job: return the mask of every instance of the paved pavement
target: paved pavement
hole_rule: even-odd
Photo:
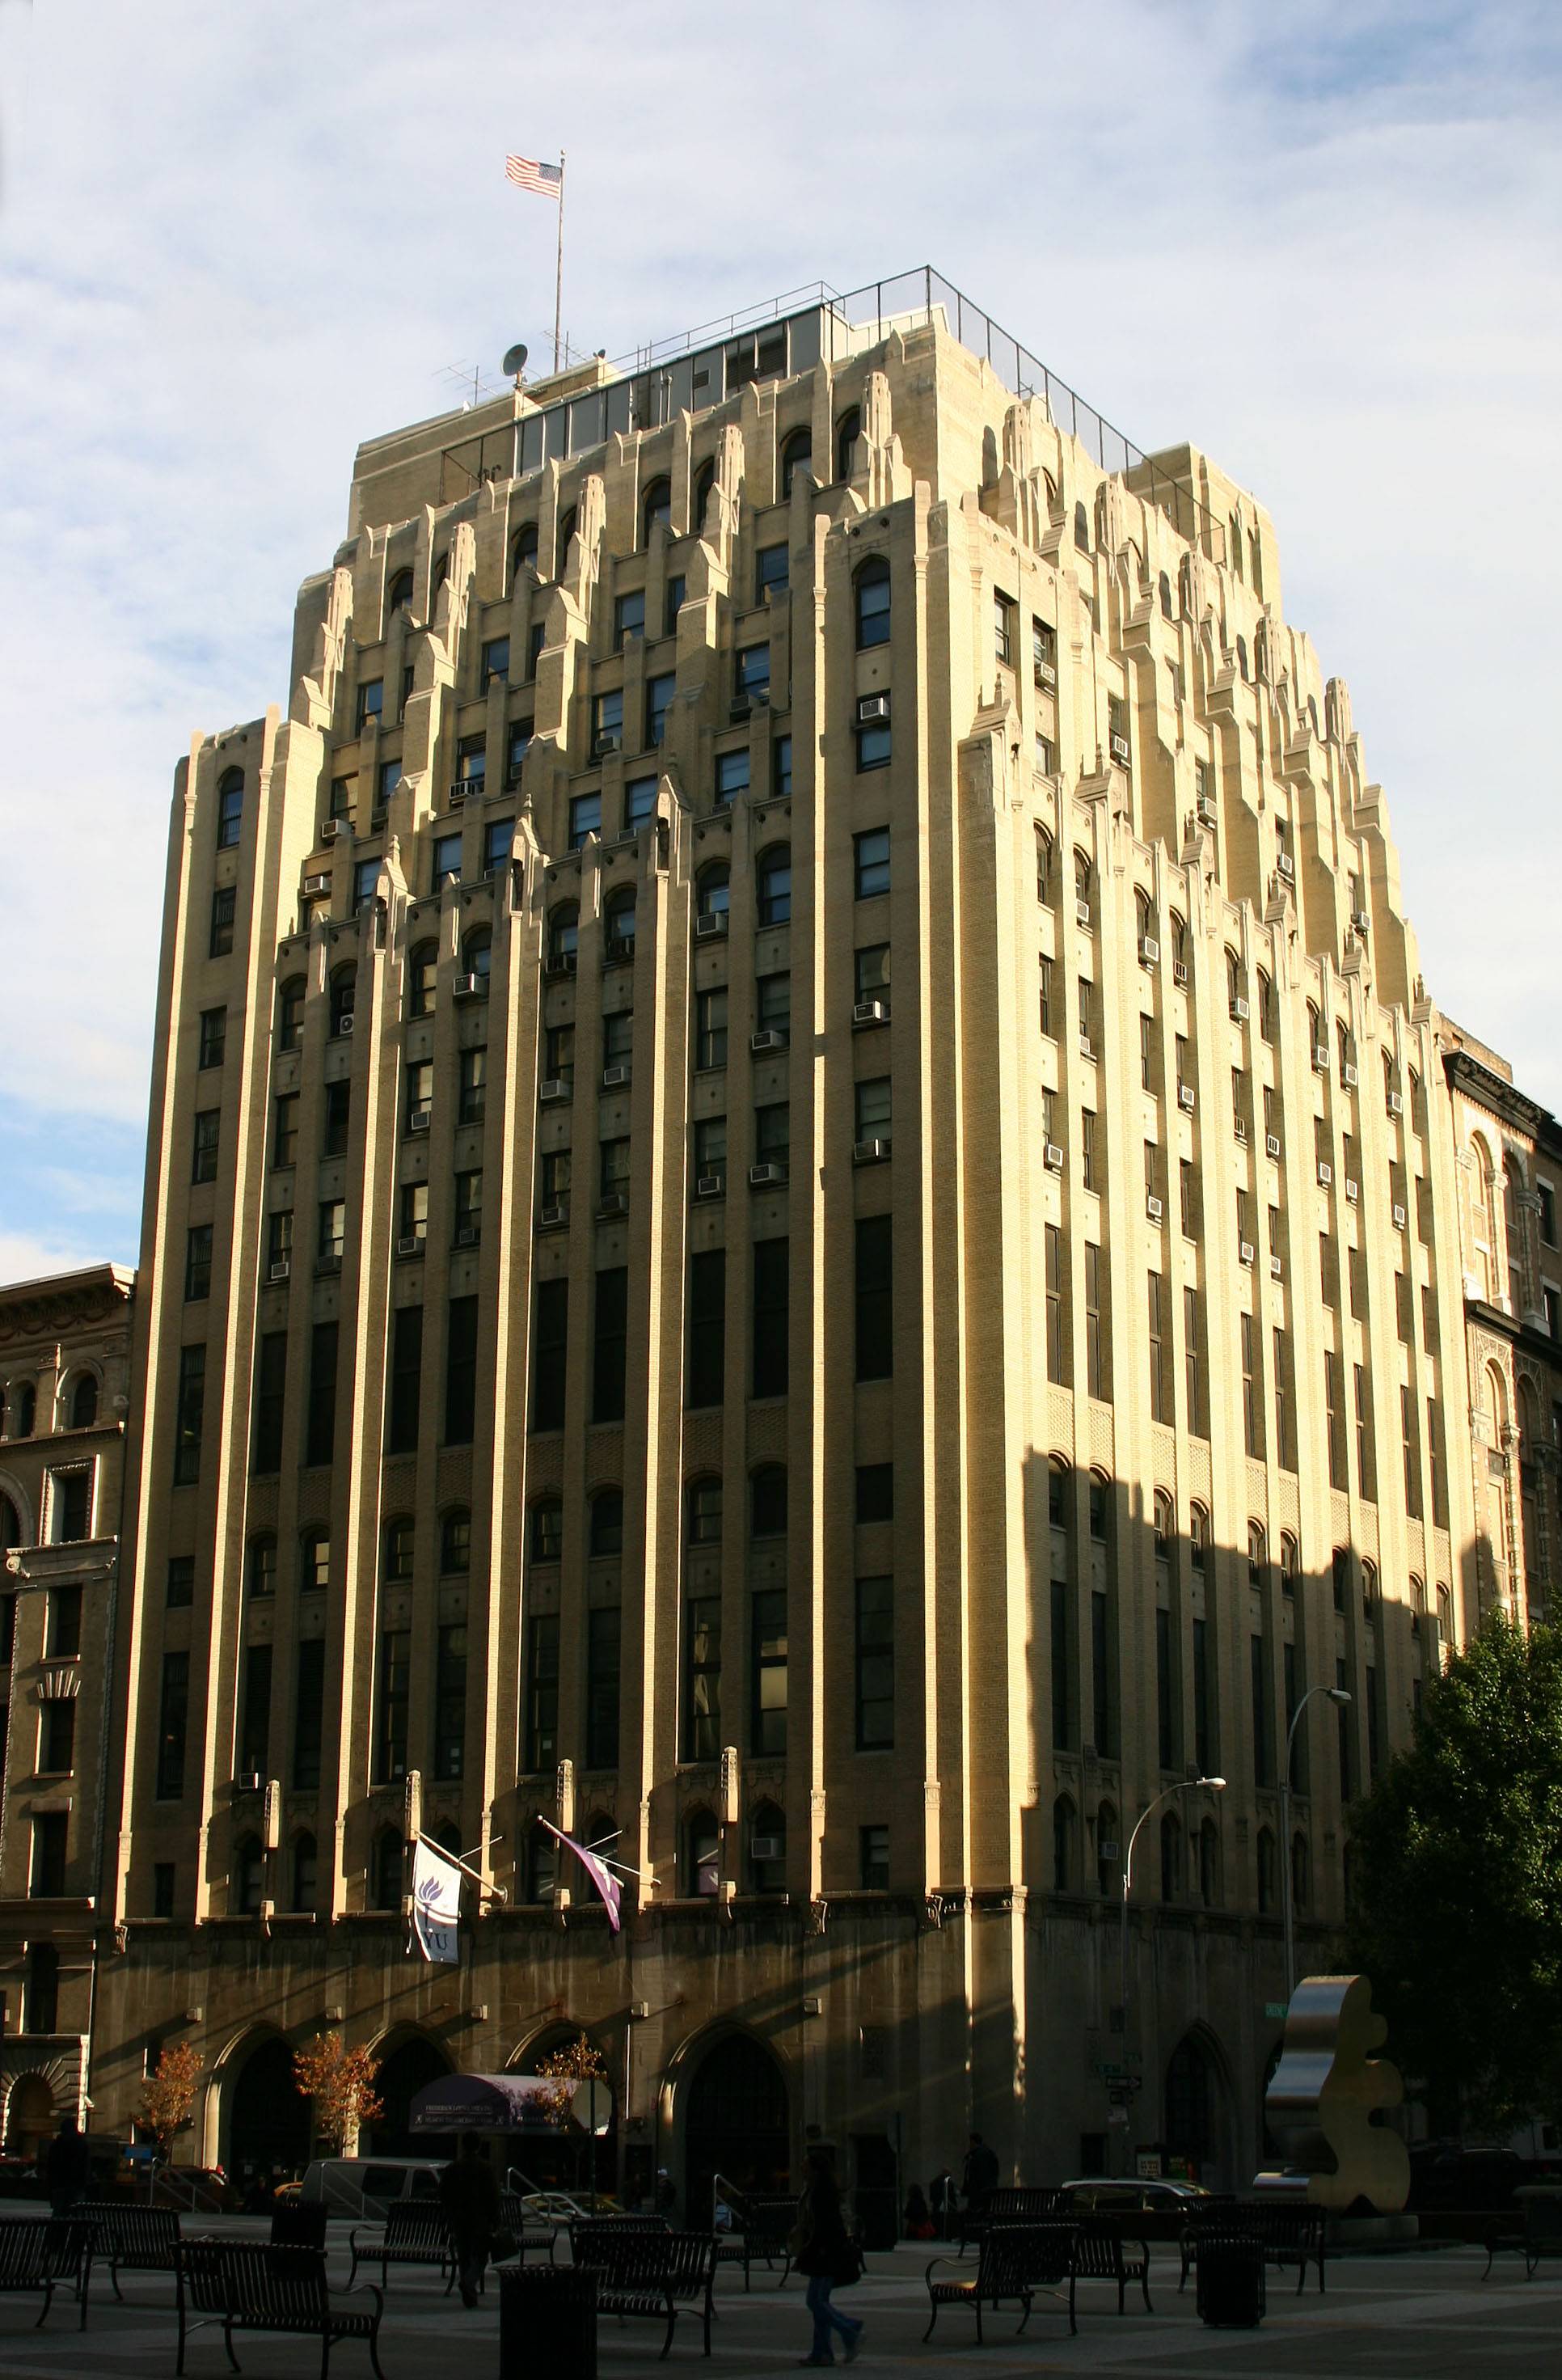
[[[1152,2250],[1152,2314],[1134,2305],[1120,2319],[1108,2284],[1082,2285],[1079,2336],[1070,2338],[1066,2320],[1039,2303],[1023,2339],[1010,2313],[987,2323],[987,2346],[975,2348],[972,2317],[947,2309],[926,2347],[925,2249],[904,2246],[871,2260],[870,2277],[841,2301],[867,2322],[861,2374],[940,2375],[1089,2373],[1094,2380],[1276,2380],[1316,2374],[1334,2380],[1431,2380],[1467,2374],[1488,2380],[1554,2379],[1561,2365],[1562,2267],[1525,2282],[1521,2260],[1502,2258],[1483,2285],[1483,2252],[1458,2248],[1331,2261],[1326,2295],[1272,2276],[1267,2319],[1257,2332],[1205,2330],[1194,2313],[1193,2283],[1180,2298],[1176,2250],[1160,2244]],[[32,2329],[34,2300],[0,2296],[0,2376],[18,2380],[160,2380],[175,2372],[173,2283],[163,2277],[125,2275],[122,2308],[96,2275],[86,2335],[77,2331],[75,2308],[58,2297],[45,2331]],[[759,2272],[745,2296],[740,2270],[722,2269],[711,2361],[700,2358],[698,2327],[685,2317],[667,2366],[657,2362],[663,2331],[651,2322],[601,2324],[600,2380],[648,2380],[656,2371],[721,2380],[787,2371],[807,2351],[811,2334],[797,2279],[781,2290]],[[420,2275],[393,2272],[380,2351],[387,2380],[500,2380],[496,2291],[470,2313]],[[252,2336],[237,2344],[245,2380],[314,2380],[320,2350],[311,2341]],[[219,2329],[194,2332],[187,2357],[187,2380],[227,2380]],[[331,2357],[335,2380],[373,2380],[363,2347],[345,2343]],[[534,2358],[509,2380],[561,2380]],[[333,2228],[332,2277],[345,2279],[346,2253]]]

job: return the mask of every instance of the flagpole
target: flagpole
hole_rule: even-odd
[[[561,149],[558,212],[555,300],[555,319],[553,339],[553,367],[556,374],[560,369],[561,356],[563,226],[563,220],[565,152]]]
[[[494,1885],[459,1856],[450,1852],[431,1838],[426,1838],[419,1832],[412,1837],[414,1846],[425,1841],[442,1858],[477,1884],[482,1891],[502,1901],[508,1898],[504,1889]]]

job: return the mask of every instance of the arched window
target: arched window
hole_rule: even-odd
[[[301,1044],[306,992],[305,978],[298,977],[288,979],[279,987],[277,1016],[278,1046],[282,1051],[297,1050]]]
[[[590,1499],[588,1544],[589,1555],[594,1558],[616,1557],[622,1554],[624,1531],[624,1496],[621,1488],[613,1487],[600,1489]],[[562,1507],[554,1507],[560,1515],[562,1524]]]
[[[524,1861],[525,1881],[525,1899],[533,1903],[551,1902],[554,1892],[557,1874],[557,1847],[554,1838],[540,1827],[531,1824],[527,1828],[528,1837]]]
[[[1164,1490],[1156,1490],[1154,1500],[1154,1529],[1155,1557],[1157,1563],[1168,1565],[1172,1557],[1176,1534],[1175,1506],[1169,1494]]]
[[[394,618],[397,612],[411,605],[414,592],[414,572],[405,567],[395,574],[389,584],[386,601],[387,622]]]
[[[235,767],[224,771],[219,779],[217,792],[217,849],[236,847],[240,840],[244,795],[244,774],[242,769]]]
[[[457,1507],[445,1512],[441,1522],[441,1572],[447,1574],[466,1573],[470,1570],[471,1549],[471,1517],[468,1510]]]
[[[328,1588],[330,1583],[331,1544],[329,1529],[316,1524],[301,1533],[299,1542],[299,1591]]]
[[[1316,1003],[1310,1000],[1307,1004],[1310,1048],[1314,1056],[1321,1050],[1323,1053],[1323,1062],[1326,1069],[1327,1056],[1326,1041],[1324,1036],[1321,1013]]]
[[[1073,530],[1075,546],[1082,552],[1090,552],[1091,547],[1089,519],[1086,506],[1083,501],[1076,501],[1073,518]]]
[[[1035,830],[1036,874],[1036,896],[1039,903],[1047,903],[1052,864],[1052,839],[1047,828],[1038,823]]]
[[[1378,1594],[1378,1576],[1376,1565],[1371,1560],[1363,1560],[1362,1566],[1362,1599],[1364,1616],[1370,1621],[1375,1618]]]
[[[1171,1902],[1180,1899],[1182,1889],[1182,1832],[1180,1821],[1175,1813],[1168,1811],[1160,1821],[1160,1882],[1162,1901]]]
[[[811,431],[805,427],[793,431],[782,443],[780,459],[780,500],[784,501],[790,496],[794,476],[800,472],[807,472],[811,466]]]
[[[1085,851],[1076,848],[1073,856],[1073,865],[1076,900],[1086,907],[1090,906],[1094,872],[1091,858]]]
[[[640,513],[640,541],[642,548],[648,547],[654,531],[659,526],[666,532],[671,532],[672,495],[671,480],[664,475],[650,480],[642,496]]]
[[[529,1555],[533,1564],[549,1564],[558,1562],[563,1557],[563,1504],[561,1499],[541,1498],[531,1506],[529,1519]]]
[[[69,1408],[69,1427],[81,1430],[93,1427],[97,1421],[99,1403],[99,1383],[95,1373],[86,1371],[79,1376],[73,1388]]]
[[[1053,1890],[1067,1893],[1076,1888],[1074,1867],[1075,1807],[1071,1798],[1065,1794],[1055,1799],[1052,1815],[1053,1848]]]
[[[1261,1589],[1265,1582],[1267,1564],[1266,1536],[1263,1524],[1253,1519],[1248,1525],[1248,1564],[1250,1587],[1255,1590]]]
[[[1409,1583],[1411,1615],[1411,1633],[1413,1637],[1423,1638],[1424,1634],[1424,1622],[1426,1611],[1426,1597],[1424,1582],[1411,1573]]]
[[[1342,1613],[1347,1609],[1350,1573],[1350,1559],[1349,1548],[1336,1546],[1331,1556],[1331,1576],[1333,1609]]]
[[[246,1916],[259,1914],[263,1895],[264,1854],[260,1839],[252,1833],[240,1838],[235,1849],[233,1866],[234,1913]]]
[[[1236,650],[1241,678],[1245,682],[1249,677],[1249,662],[1247,646],[1244,638],[1239,635],[1236,639]]]
[[[1304,1834],[1299,1830],[1293,1834],[1291,1845],[1291,1895],[1294,1907],[1300,1912],[1308,1908],[1310,1898],[1310,1861],[1308,1841]]]
[[[1188,981],[1188,946],[1186,923],[1181,916],[1174,912],[1170,916],[1170,936],[1175,978],[1177,982],[1185,986]]]
[[[701,918],[728,915],[730,905],[730,874],[726,864],[720,863],[705,868],[699,875],[696,885],[696,916]]]
[[[1257,1014],[1261,1037],[1265,1043],[1272,1044],[1275,1038],[1276,1009],[1273,982],[1270,977],[1261,969],[1257,973]]]
[[[1201,1504],[1195,1501],[1190,1507],[1188,1536],[1191,1567],[1195,1573],[1201,1576],[1205,1573],[1208,1532],[1208,1515]]]
[[[486,998],[489,994],[491,960],[491,933],[486,927],[475,930],[466,937],[462,946],[462,972],[465,978],[477,981],[478,996]]]
[[[575,534],[577,516],[575,508],[572,506],[565,510],[559,519],[557,528],[555,578],[562,577],[567,565],[570,546]]]
[[[1277,1888],[1276,1840],[1273,1831],[1267,1828],[1261,1828],[1258,1833],[1256,1846],[1257,1904],[1260,1913],[1268,1913],[1275,1906]]]
[[[1109,1541],[1111,1531],[1112,1502],[1111,1483],[1104,1475],[1092,1471],[1088,1485],[1088,1504],[1089,1532],[1093,1542],[1105,1545]]]
[[[1160,607],[1163,616],[1168,620],[1175,618],[1171,585],[1168,574],[1163,571],[1159,574],[1158,588]]]
[[[760,855],[757,867],[757,917],[760,927],[776,926],[789,921],[791,913],[792,875],[789,845],[773,845]]]
[[[576,965],[578,946],[578,905],[572,903],[558,904],[548,915],[548,965],[551,973],[574,972]]]
[[[1352,1037],[1344,1020],[1337,1020],[1337,1035],[1338,1062],[1342,1082],[1347,1081],[1347,1069],[1354,1066],[1354,1046]]]
[[[536,573],[539,550],[539,530],[536,522],[527,522],[521,526],[513,542],[511,555],[512,581],[518,577],[523,567]]]
[[[750,1882],[753,1890],[759,1893],[780,1892],[785,1888],[786,1835],[785,1813],[776,1803],[767,1800],[756,1804],[750,1820],[749,1841]]]
[[[380,1912],[399,1910],[402,1901],[405,1847],[400,1832],[394,1827],[384,1827],[377,1834],[374,1840],[370,1883],[372,1907]]]
[[[246,1559],[246,1586],[250,1597],[262,1597],[275,1595],[278,1560],[277,1538],[270,1532],[255,1535],[248,1541]]]
[[[8,1497],[0,1494],[0,1551],[5,1551],[21,1544],[21,1524],[16,1506]]]
[[[298,1913],[312,1911],[316,1903],[318,1886],[318,1862],[316,1838],[306,1831],[297,1836],[292,1846],[291,1867],[290,1908]]]
[[[707,458],[699,467],[693,482],[689,528],[692,534],[698,536],[704,529],[708,499],[716,482],[716,465],[714,459]]]
[[[633,956],[636,926],[636,892],[633,887],[623,887],[610,896],[603,912],[604,956],[609,961],[620,960]]]
[[[788,1525],[788,1476],[785,1465],[767,1464],[757,1468],[750,1476],[750,1534],[757,1537],[784,1536]]]
[[[889,643],[890,635],[890,575],[888,561],[879,555],[866,561],[854,576],[856,647],[859,651]]]
[[[854,468],[854,451],[861,431],[861,408],[854,406],[846,409],[837,420],[835,434],[836,467],[835,477],[838,481],[847,481],[852,478]]]
[[[1454,1647],[1451,1595],[1447,1585],[1439,1585],[1436,1590],[1437,1648],[1440,1667],[1446,1666]]]
[[[716,1897],[720,1882],[720,1830],[717,1820],[709,1810],[699,1809],[691,1813],[685,1822],[683,1888],[685,1897]]]
[[[722,1515],[721,1481],[714,1476],[690,1481],[686,1492],[686,1535],[690,1546],[720,1544]]]
[[[1240,958],[1234,951],[1229,948],[1225,952],[1229,1003],[1234,1014],[1237,1002],[1242,997],[1242,977]]]
[[[430,941],[415,946],[408,957],[408,1003],[410,1015],[421,1016],[432,1014],[435,1005],[438,953],[436,942]]]
[[[1282,1591],[1285,1596],[1294,1596],[1299,1573],[1299,1549],[1296,1538],[1288,1532],[1282,1534],[1280,1542],[1279,1563]]]
[[[1136,933],[1141,945],[1155,939],[1153,933],[1154,917],[1148,895],[1143,889],[1136,887],[1134,892]]]
[[[1104,1896],[1117,1895],[1120,1890],[1120,1870],[1121,1852],[1118,1833],[1118,1817],[1115,1804],[1104,1799],[1097,1806],[1096,1825],[1096,1887]]]
[[[329,986],[329,1028],[332,1037],[339,1037],[351,1031],[356,1000],[356,967],[348,965],[338,968],[331,976]]]
[[[1214,1908],[1219,1904],[1220,1893],[1218,1830],[1212,1816],[1206,1816],[1200,1826],[1198,1837],[1200,1897],[1204,1907]]]

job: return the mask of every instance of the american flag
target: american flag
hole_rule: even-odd
[[[563,165],[537,162],[515,154],[507,154],[505,165],[507,178],[520,188],[556,200],[562,197]]]

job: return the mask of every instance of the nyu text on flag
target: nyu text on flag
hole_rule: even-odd
[[[520,188],[557,200],[561,197],[563,168],[560,165],[534,161],[515,154],[507,154],[505,164],[506,177]]]
[[[539,1822],[577,1857],[590,1876],[606,1908],[611,1927],[615,1933],[621,1930],[620,1907],[622,1886],[606,1863],[595,1853],[540,1817]]]
[[[420,1837],[415,1847],[412,1885],[414,1925],[424,1959],[433,1963],[459,1963],[458,1935],[461,1870],[435,1847]]]

